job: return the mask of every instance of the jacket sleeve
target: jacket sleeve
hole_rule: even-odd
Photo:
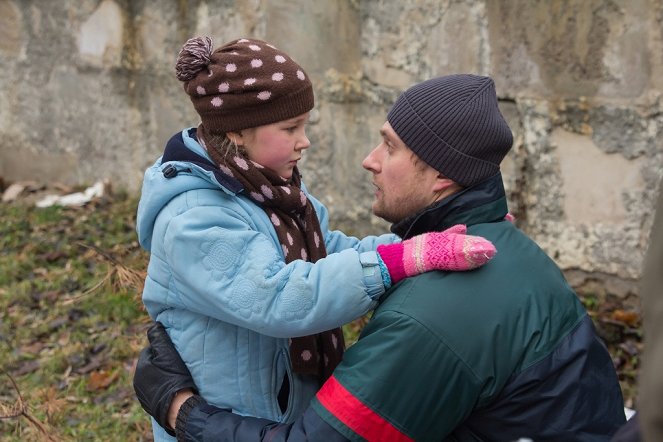
[[[260,226],[261,219],[247,219],[247,214],[212,205],[198,205],[172,217],[164,234],[164,263],[160,262],[153,251],[150,266],[164,266],[170,269],[172,279],[156,282],[167,287],[168,299],[160,299],[161,309],[171,307],[189,310],[274,337],[292,337],[310,334],[332,329],[359,317],[375,306],[375,300],[385,291],[375,252],[359,252],[353,249],[347,249],[330,255],[314,263],[298,260],[285,264],[281,252],[275,248],[273,239],[264,232],[268,226]],[[144,300],[149,309],[149,293]]]
[[[188,442],[238,442],[251,441],[294,442],[319,441],[332,442],[344,442],[349,440],[325,422],[310,408],[292,424],[280,424],[269,420],[232,414],[230,411],[222,409],[204,403],[194,407],[190,412],[186,420],[184,435],[184,440]]]
[[[392,310],[378,311],[363,331],[359,341],[347,350],[341,363],[312,400],[311,406],[321,418],[342,434],[346,434],[352,440],[387,440],[397,442],[417,440],[442,440],[470,414],[480,394],[480,384],[469,368],[446,346],[442,340],[421,323],[410,316]]]

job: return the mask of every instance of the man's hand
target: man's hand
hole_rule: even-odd
[[[143,409],[149,414],[165,429],[174,436],[173,429],[169,421],[169,411],[171,403],[177,393],[183,390],[198,392],[189,371],[173,344],[161,323],[156,322],[148,330],[149,345],[141,351],[134,376],[134,389]],[[180,395],[178,398],[186,400],[187,396]],[[178,407],[174,407],[176,416]]]

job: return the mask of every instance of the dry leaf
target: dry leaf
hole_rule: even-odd
[[[42,391],[42,400],[44,409],[49,419],[51,419],[54,415],[63,411],[63,409],[67,402],[65,399],[61,399],[57,397],[57,390],[53,387],[51,387]]]
[[[19,352],[19,354],[23,354],[38,355],[44,347],[46,345],[42,342],[38,341],[34,341],[29,344],[24,345],[20,347]]]
[[[100,371],[95,371],[90,374],[87,387],[89,391],[95,391],[105,389],[109,387],[120,375],[116,372],[112,372],[105,370],[98,370]]]
[[[632,311],[628,311],[617,309],[612,314],[612,318],[617,321],[627,324],[630,327],[635,327],[639,324],[640,318],[638,313]]]

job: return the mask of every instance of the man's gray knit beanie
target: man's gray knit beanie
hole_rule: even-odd
[[[445,176],[464,186],[471,186],[498,173],[500,163],[512,146],[513,136],[499,109],[493,80],[487,77],[463,74],[435,78],[412,86],[399,97],[388,114],[387,120],[400,138],[417,156]]]

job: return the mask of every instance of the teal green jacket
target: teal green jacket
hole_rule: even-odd
[[[402,281],[386,294],[357,343],[346,352],[343,361],[315,397],[305,415],[290,426],[243,422],[235,440],[262,440],[444,441],[511,441],[526,437],[538,441],[607,441],[625,421],[622,396],[613,363],[584,308],[555,264],[536,244],[505,218],[507,208],[500,175],[453,196],[392,228],[403,238],[461,223],[467,224],[469,233],[492,240],[498,253],[486,266],[470,272],[432,272]],[[215,429],[227,435],[234,422],[222,413],[192,413],[191,440],[196,440],[199,428]],[[251,433],[261,426],[261,438]],[[221,436],[216,440],[232,440]]]

